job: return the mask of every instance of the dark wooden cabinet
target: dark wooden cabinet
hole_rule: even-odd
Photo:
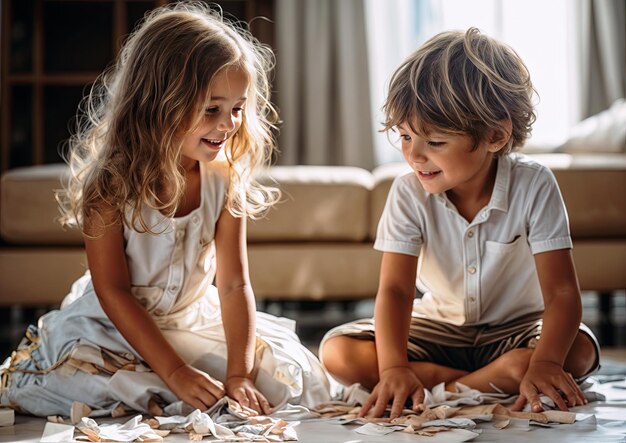
[[[165,0],[2,0],[2,9],[0,117],[0,170],[61,161],[59,149],[68,137],[79,101],[99,74],[115,57],[125,38],[148,10],[169,2]],[[249,23],[251,32],[263,43],[273,45],[273,31],[271,25],[273,14],[273,0],[224,0],[209,2],[222,8],[226,16]],[[271,20],[256,19],[264,16]]]

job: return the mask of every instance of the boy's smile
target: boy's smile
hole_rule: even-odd
[[[494,153],[498,150],[495,145],[482,141],[474,149],[474,141],[469,135],[432,131],[427,134],[415,134],[408,125],[399,125],[398,129],[402,142],[402,151],[405,158],[426,191],[433,194],[445,192],[462,195],[466,198],[475,199],[483,197],[487,192],[491,194],[491,189],[487,189],[491,183],[495,170],[491,167]]]

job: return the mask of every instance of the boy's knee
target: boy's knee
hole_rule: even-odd
[[[360,383],[367,387],[372,384],[373,379],[377,378],[377,367],[375,350],[373,355],[369,355],[371,351],[368,346],[374,347],[373,342],[361,341],[349,337],[339,336],[327,340],[320,350],[321,359],[324,366],[331,375],[342,383],[348,385],[354,383]]]
[[[349,338],[340,336],[331,338],[324,342],[323,346],[320,349],[320,354],[322,363],[329,372],[334,375],[344,371],[349,364],[350,358],[348,354],[350,348],[347,342]]]
[[[586,335],[586,334],[579,332],[575,339],[569,352],[564,365],[564,369],[568,372],[570,372],[574,378],[579,378],[585,376],[593,369],[599,357],[597,349],[591,338]]]

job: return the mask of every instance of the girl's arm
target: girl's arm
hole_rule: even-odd
[[[222,317],[228,350],[226,392],[243,405],[265,414],[270,413],[270,405],[262,394],[255,388],[252,378],[256,346],[256,309],[254,296],[249,279],[246,240],[246,219],[233,217],[228,210],[223,210],[217,223],[215,236],[217,263],[216,283],[220,299]]]
[[[389,402],[393,399],[391,418],[399,416],[407,398],[411,395],[415,409],[423,400],[423,385],[409,366],[407,347],[411,315],[415,291],[417,257],[403,254],[385,252],[382,259],[378,292],[377,290],[374,316],[376,348],[378,361],[379,381],[372,393],[362,407],[361,416],[365,416],[373,405],[373,417],[382,416]]]
[[[581,297],[570,248],[535,254],[535,262],[545,306],[541,337],[531,357],[528,370],[520,386],[520,403],[528,400],[534,410],[542,410],[538,395],[542,393],[550,397],[561,410],[567,410],[563,397],[558,391],[560,390],[567,399],[570,405],[584,404],[584,396],[571,376],[563,371],[563,365],[578,332],[582,316]]]
[[[124,249],[123,228],[113,211],[102,211],[102,218],[96,216],[85,222],[85,234],[84,239],[88,262],[95,291],[104,311],[123,336],[156,374],[160,376],[180,399],[204,411],[225,394],[221,383],[211,378],[206,374],[192,368],[185,363],[165,338],[150,314],[131,293],[130,279]]]

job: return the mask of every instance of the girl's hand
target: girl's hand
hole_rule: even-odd
[[[187,364],[184,364],[176,369],[169,375],[165,381],[176,396],[181,400],[202,411],[206,410],[224,396],[225,392],[223,384],[206,373],[194,368]]]
[[[359,414],[360,417],[365,417],[372,407],[372,417],[381,417],[384,413],[389,402],[393,400],[390,417],[392,419],[399,417],[403,411],[406,400],[410,395],[412,402],[412,410],[418,411],[424,399],[424,385],[409,367],[400,366],[402,367],[392,367],[385,370],[380,374],[380,379],[371,394],[363,405]]]
[[[515,411],[522,410],[526,403],[530,403],[532,412],[539,412],[543,411],[540,399],[540,394],[542,393],[551,398],[560,410],[567,411],[568,407],[572,407],[586,404],[585,396],[570,374],[565,372],[561,366],[556,363],[543,361],[545,362],[532,362],[520,384],[520,395],[514,404],[511,409]]]
[[[241,376],[232,376],[227,378],[226,383],[226,392],[228,396],[234,399],[242,405],[244,409],[251,409],[259,414],[268,415],[271,411],[271,407],[268,401],[254,385],[254,383],[248,378]]]

